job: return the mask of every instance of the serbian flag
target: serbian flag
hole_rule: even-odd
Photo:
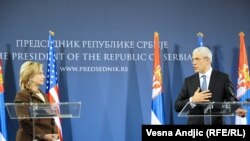
[[[54,40],[54,32],[50,31],[49,34],[49,52],[47,68],[46,85],[46,92],[48,95],[50,104],[51,103],[59,103],[59,91],[57,77],[56,59],[55,58]],[[61,141],[63,140],[62,135],[62,131],[61,122],[60,118],[56,117],[55,120],[55,122],[58,128],[58,133]]]
[[[246,100],[250,98],[250,79],[248,63],[246,48],[244,37],[244,33],[242,32],[241,31],[239,35],[240,37],[240,42],[239,59],[238,72],[237,89],[237,97],[241,102],[245,102]],[[250,123],[250,115],[249,106],[245,107],[244,108],[249,111],[247,111],[247,116],[244,118],[242,118],[238,116],[236,116],[236,124],[241,124],[245,125]]]
[[[154,53],[153,72],[153,77],[152,94],[151,113],[151,124],[156,124],[160,125],[165,124],[165,117],[163,101],[163,95],[162,78],[160,60],[160,55],[159,40],[159,36],[157,32],[155,32],[154,35]]]
[[[7,135],[6,120],[5,106],[4,97],[4,92],[3,79],[2,64],[2,60],[0,60],[0,141],[7,141]]]
[[[198,43],[199,47],[203,47],[203,35],[204,37],[203,33],[199,32],[197,34],[198,39]]]

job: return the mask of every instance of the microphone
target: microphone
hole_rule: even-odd
[[[249,102],[250,102],[250,98],[246,98],[246,101]]]
[[[231,82],[229,82],[227,87],[229,92],[232,97],[232,99],[229,99],[235,102],[238,102],[239,101],[235,95],[233,86]],[[237,104],[239,103],[230,105],[232,111],[235,111],[239,108],[241,108],[241,104]]]
[[[231,82],[229,82],[227,87],[230,94],[232,96],[234,101],[238,101],[239,100],[235,97],[234,90],[233,86]]]

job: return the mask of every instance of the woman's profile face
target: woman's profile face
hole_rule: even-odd
[[[41,70],[37,72],[33,75],[34,76],[30,78],[30,81],[35,84],[35,85],[40,86],[44,84],[45,77],[42,70]]]

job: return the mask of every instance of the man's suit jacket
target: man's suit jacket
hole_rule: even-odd
[[[214,70],[213,69],[208,87],[208,88],[212,94],[210,101],[217,102],[232,101],[236,100],[235,99],[234,95],[230,93],[228,89],[229,89],[228,86],[231,85],[231,82],[228,75],[224,73]],[[197,73],[193,75],[186,78],[185,79],[184,83],[178,97],[177,98],[175,104],[175,108],[176,112],[180,112],[185,105],[189,102],[190,97],[192,97],[197,89],[199,86],[200,88],[200,83],[199,74]],[[188,120],[188,124],[204,124],[204,118],[202,117],[189,117]],[[223,118],[221,117],[216,117],[212,118],[212,124],[223,124]],[[193,112],[198,112],[203,113],[203,109],[200,107],[195,107]]]
[[[55,124],[55,122],[53,118],[40,118],[42,119],[19,119],[19,126],[16,137],[16,141],[32,141],[33,135],[33,120],[34,120],[35,130],[35,134],[37,140],[42,141],[40,138],[45,134],[56,134],[57,132],[57,128]],[[38,96],[32,91],[27,89],[24,89],[17,93],[15,100],[16,103],[48,103],[48,99],[46,95],[44,93],[43,95],[45,102]],[[26,108],[23,106],[19,108],[16,108],[17,115],[21,116],[22,115],[29,115],[29,112],[28,107]]]

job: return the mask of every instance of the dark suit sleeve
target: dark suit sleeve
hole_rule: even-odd
[[[184,107],[186,104],[187,103],[189,102],[189,98],[190,98],[188,94],[187,81],[187,79],[185,79],[185,80],[182,87],[180,92],[175,102],[175,110],[176,112],[180,112]]]

